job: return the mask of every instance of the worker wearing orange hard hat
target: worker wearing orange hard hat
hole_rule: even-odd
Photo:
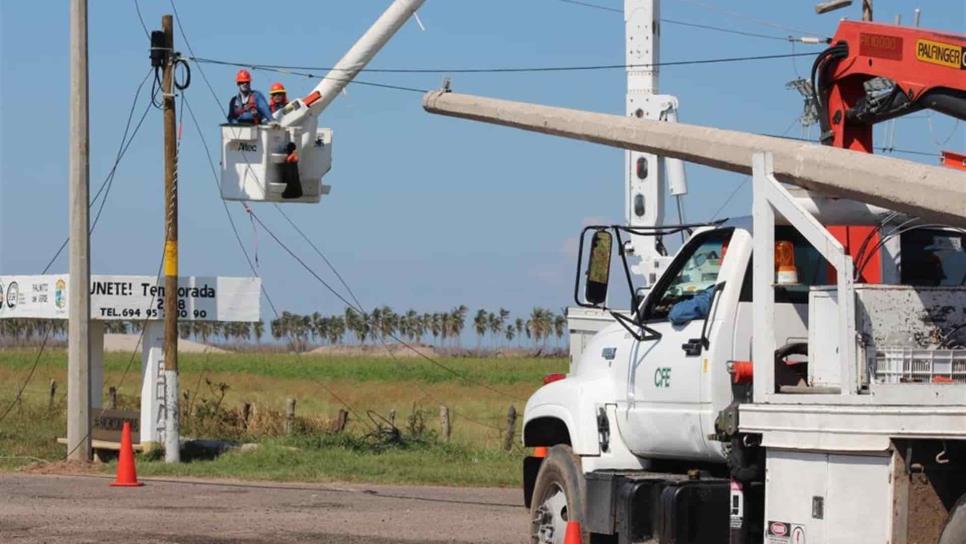
[[[274,113],[283,108],[288,104],[287,93],[286,89],[282,83],[278,82],[272,84],[270,89],[269,106],[272,113]]]
[[[251,88],[252,78],[249,71],[242,69],[236,73],[236,82],[239,93],[231,98],[227,117],[230,124],[259,124],[272,121],[272,113],[264,96],[259,92]]]

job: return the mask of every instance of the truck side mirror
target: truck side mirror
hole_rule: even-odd
[[[588,303],[595,305],[603,304],[606,300],[609,278],[613,241],[613,235],[605,230],[597,230],[594,234],[592,239],[587,271],[586,270],[585,298]]]

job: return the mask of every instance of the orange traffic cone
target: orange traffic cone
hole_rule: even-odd
[[[565,534],[564,544],[582,544],[581,527],[579,522],[575,521],[568,521]]]
[[[117,468],[116,480],[110,485],[116,487],[133,487],[144,485],[137,480],[133,448],[130,422],[126,421],[123,424],[120,450]]]

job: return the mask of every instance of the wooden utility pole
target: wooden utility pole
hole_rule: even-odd
[[[69,266],[68,389],[67,432],[67,448],[69,461],[91,461],[91,359],[89,335],[90,314],[89,203],[89,144],[87,0],[70,0],[70,82],[69,223],[70,227]]]
[[[165,176],[164,180],[165,194],[164,302],[164,362],[165,396],[165,462],[170,463],[180,463],[180,442],[177,345],[178,337],[177,325],[179,312],[178,301],[178,226],[176,118],[174,88],[174,47],[173,20],[171,15],[163,15],[162,22],[166,52],[162,78]]]

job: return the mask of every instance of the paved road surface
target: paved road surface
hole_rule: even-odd
[[[144,542],[173,544],[232,543],[249,544],[267,542],[282,544],[315,542],[357,544],[472,542],[477,543],[525,543],[528,519],[519,490],[364,485],[251,483],[161,479],[146,479],[144,488],[110,488],[111,478],[97,476],[0,474],[0,543],[115,543]]]

